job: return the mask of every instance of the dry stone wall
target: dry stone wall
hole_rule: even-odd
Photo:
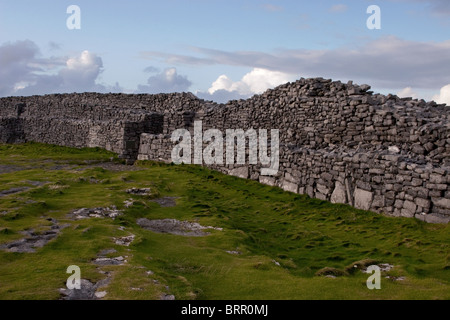
[[[373,94],[368,86],[316,78],[288,83],[246,100],[231,101],[226,104],[219,104],[199,99],[190,93],[147,95],[103,94],[90,93],[0,98],[0,141],[9,143],[35,141],[76,147],[97,146],[116,152],[131,162],[136,159],[145,160],[171,161],[171,153],[174,146],[170,138],[174,130],[184,128],[194,134],[194,121],[202,121],[203,130],[218,129],[225,133],[227,129],[280,129],[280,165],[277,175],[261,176],[262,164],[232,165],[213,165],[209,167],[232,175],[252,179],[293,192],[336,203],[346,203],[358,208],[398,216],[413,217],[430,222],[448,222],[450,218],[450,113],[447,106],[410,98],[400,98],[394,95]]]

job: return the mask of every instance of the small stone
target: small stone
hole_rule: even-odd
[[[400,153],[400,149],[396,146],[390,146],[388,149],[389,152],[395,154],[396,154]]]
[[[96,292],[95,295],[96,298],[100,299],[104,298],[107,294],[107,292],[105,291],[99,291],[101,292]]]
[[[126,190],[127,193],[135,195],[139,195],[143,196],[150,195],[151,193],[151,189],[149,188],[131,188]]]

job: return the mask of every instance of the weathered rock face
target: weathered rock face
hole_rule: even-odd
[[[0,142],[36,141],[76,147],[97,146],[116,152],[126,159],[155,160],[171,162],[173,143],[170,135],[174,130],[184,128],[194,134],[194,121],[202,121],[203,130],[220,129],[224,135],[227,129],[280,129],[280,166],[277,174],[272,176],[260,176],[261,164],[235,165],[214,165],[210,167],[235,176],[252,179],[290,191],[337,203],[346,203],[361,209],[387,213],[396,216],[415,217],[428,222],[448,222],[450,218],[450,192],[448,188],[450,163],[450,114],[448,106],[407,98],[401,99],[393,95],[373,94],[368,86],[316,78],[304,79],[283,85],[247,100],[231,101],[224,105],[201,100],[188,93],[151,95],[97,94],[93,93],[4,98],[0,100]]]

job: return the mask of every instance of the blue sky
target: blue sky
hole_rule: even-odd
[[[66,1],[0,0],[0,96],[92,91],[105,92],[148,93],[190,91],[202,98],[219,101],[250,96],[285,82],[305,77],[320,77],[370,84],[375,91],[435,100],[450,103],[450,0],[351,0],[331,1],[263,0],[217,1],[213,0],[119,1],[114,0]],[[67,9],[71,5],[77,5],[81,10],[81,30],[69,30],[66,25]],[[381,10],[381,30],[368,30],[366,22],[370,15],[366,12],[368,5],[378,5]]]

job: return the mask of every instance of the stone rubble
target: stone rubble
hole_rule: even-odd
[[[114,238],[114,243],[118,245],[124,246],[128,246],[134,241],[135,237],[135,235],[131,234],[133,235],[127,236],[126,236],[118,238]]]
[[[239,251],[233,251],[235,250],[231,251],[224,251],[227,253],[234,255],[239,255],[243,254]]]
[[[122,215],[122,211],[117,209],[117,207],[113,205],[113,206],[105,208],[83,208],[72,211],[69,215],[72,219],[79,220],[89,218],[110,218],[114,220],[116,218],[121,215]]]
[[[124,257],[120,256],[119,257],[111,258],[104,257],[96,258],[93,262],[94,264],[102,266],[117,265],[122,265],[127,262]]]
[[[100,288],[105,286],[109,283],[110,279],[109,277],[96,283],[95,284],[85,279],[80,279],[80,289],[75,289],[61,288],[59,291],[62,296],[61,300],[99,300],[103,298],[107,295],[107,291],[96,291]]]
[[[149,188],[130,188],[132,189],[128,189],[125,191],[129,194],[144,196],[151,195],[151,189]]]
[[[132,199],[127,199],[129,200],[125,200],[124,203],[125,208],[129,208],[133,206],[134,204],[134,200]]]
[[[16,187],[18,188],[13,188],[6,190],[0,191],[0,197],[8,196],[9,195],[19,193],[25,191],[29,189],[28,187]]]
[[[380,269],[381,272],[388,272],[394,268],[394,266],[390,264],[386,263],[381,263],[383,264],[377,264],[377,265]],[[372,272],[368,272],[367,268],[364,268],[360,270],[364,273],[370,273]]]

